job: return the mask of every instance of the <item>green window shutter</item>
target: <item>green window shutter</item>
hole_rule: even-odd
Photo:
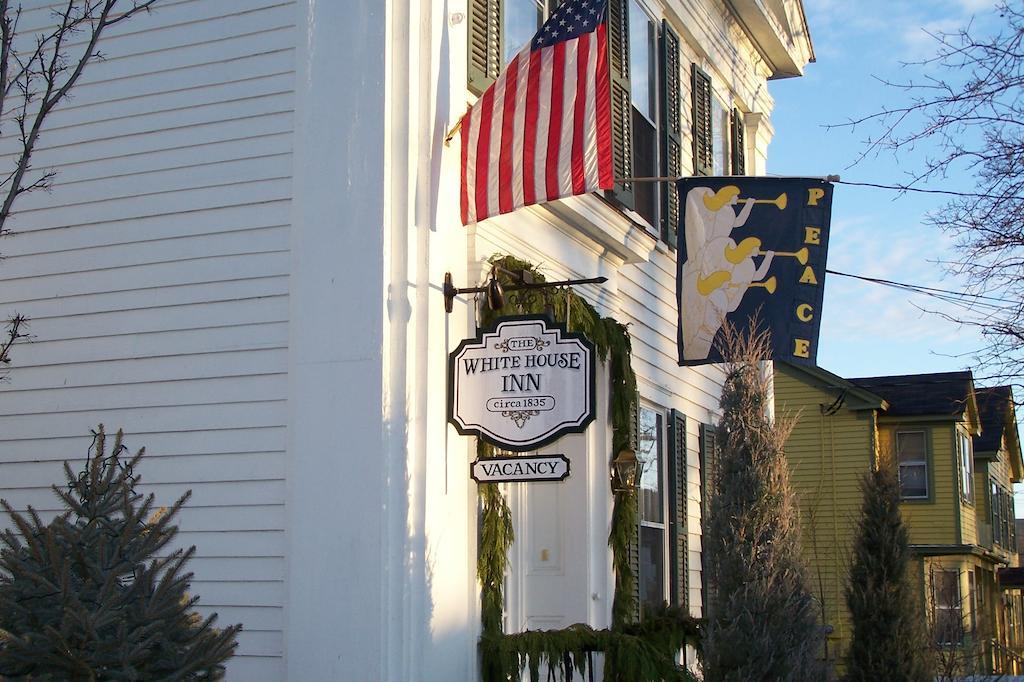
[[[688,608],[688,549],[686,455],[686,424],[685,415],[673,409],[670,414],[669,433],[669,445],[670,449],[668,461],[669,490],[670,578],[670,601],[673,606]]]
[[[713,488],[717,476],[716,471],[718,454],[717,429],[713,425],[701,423],[700,428],[700,475],[701,479],[702,531],[706,533],[709,507],[708,503],[709,491]],[[708,572],[702,564],[702,607],[703,617],[707,618],[713,609],[715,587],[708,578]]]
[[[734,107],[731,118],[731,166],[733,175],[746,175],[745,164],[745,127],[743,117],[743,113]]]
[[[469,0],[468,51],[468,88],[478,96],[498,77],[501,67],[502,46],[501,25],[503,0]]]
[[[682,173],[681,83],[679,38],[666,21],[663,21],[660,49],[661,121],[661,176],[666,177],[679,177]],[[666,183],[662,192],[661,229],[662,239],[673,249],[676,243],[676,230],[679,223],[679,214],[678,191],[675,183]]]
[[[693,161],[694,175],[707,176],[713,174],[714,164],[713,133],[712,128],[712,90],[711,77],[694,63],[691,70],[692,90],[693,151]]]
[[[610,69],[610,89],[613,168],[616,182],[609,195],[620,204],[631,209],[635,206],[632,182],[620,182],[621,179],[633,177],[632,144],[632,114],[629,59],[628,0],[609,0],[608,9],[609,14],[607,34]]]
[[[634,621],[639,621],[641,608],[640,601],[640,533],[639,492],[635,497],[635,503],[638,507],[637,512],[637,525],[628,552],[630,567],[634,576],[633,587],[633,601],[634,607],[632,617]],[[631,406],[631,426],[629,447],[635,452],[639,449],[639,434],[640,430],[639,419],[639,397],[637,393]],[[639,488],[639,480],[635,483]]]

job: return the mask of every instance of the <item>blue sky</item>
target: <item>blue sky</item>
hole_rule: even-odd
[[[771,82],[769,88],[777,103],[772,119],[776,134],[767,154],[769,174],[821,176],[838,173],[843,180],[889,184],[903,182],[930,149],[920,146],[913,157],[894,157],[886,152],[860,159],[872,127],[826,128],[905,101],[905,93],[878,80],[904,81],[920,71],[912,63],[934,55],[937,45],[930,32],[953,31],[970,23],[981,32],[999,25],[992,0],[861,0],[855,3],[837,0],[804,0],[817,61],[808,66],[804,77]],[[827,281],[817,364],[846,377],[959,370],[972,367],[971,351],[979,345],[978,333],[922,311],[942,305],[935,300],[832,275]],[[899,196],[890,191],[839,185],[835,189],[828,269],[954,290],[963,288],[937,264],[954,252],[952,238],[923,223],[925,215],[943,204],[941,196],[914,194]],[[927,186],[938,189],[970,190],[972,179],[961,174]],[[1017,492],[1017,516],[1024,516],[1024,494]]]

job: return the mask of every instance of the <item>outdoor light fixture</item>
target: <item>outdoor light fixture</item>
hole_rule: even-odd
[[[505,298],[503,288],[496,278],[494,271],[492,270],[490,279],[486,288],[486,296],[488,307],[493,311],[499,310],[504,306]]]
[[[584,284],[602,284],[607,282],[607,277],[600,277],[549,282],[525,282],[506,286],[502,286],[496,277],[496,271],[492,269],[487,286],[459,288],[454,286],[451,272],[446,272],[442,289],[445,300],[445,309],[447,313],[451,313],[453,309],[453,301],[456,296],[467,293],[486,293],[487,303],[490,309],[497,310],[503,307],[505,302],[504,292],[531,289],[544,289],[563,286],[572,286]]]
[[[634,450],[627,448],[620,451],[612,461],[611,484],[613,492],[630,492],[635,490],[642,463],[638,459]]]

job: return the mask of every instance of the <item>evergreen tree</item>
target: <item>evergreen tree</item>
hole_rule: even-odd
[[[139,479],[133,472],[144,452],[129,456],[119,431],[109,455],[105,452],[105,435],[100,425],[84,470],[76,476],[66,462],[67,489],[52,486],[67,510],[47,524],[31,506],[26,516],[15,512],[6,501],[0,501],[18,531],[4,530],[0,537],[0,679],[44,681],[143,680],[211,680],[223,678],[223,663],[233,654],[238,625],[219,630],[212,627],[216,614],[204,619],[192,609],[198,599],[186,593],[192,574],[181,572],[196,548],[163,552],[178,532],[170,523],[190,495],[186,493],[169,509],[154,509],[154,495],[144,497],[133,490]]]
[[[782,447],[789,429],[770,421],[766,413],[768,395],[767,382],[759,363],[768,357],[768,333],[740,337],[731,328],[726,331],[723,353],[729,362],[722,397],[723,416],[718,429],[718,463],[713,478],[706,532],[703,545],[709,584],[713,593],[704,646],[704,679],[720,682],[821,682],[829,677],[828,667],[819,660],[824,634],[817,620],[817,608],[809,588],[807,574],[800,557],[798,521]]]
[[[861,484],[863,501],[846,594],[846,601],[852,618],[853,634],[847,657],[847,674],[850,682],[871,682],[882,679],[898,682],[928,682],[934,677],[923,613],[907,576],[908,564],[910,558],[908,534],[899,512],[899,486],[895,465],[886,457],[876,469],[864,477]]]

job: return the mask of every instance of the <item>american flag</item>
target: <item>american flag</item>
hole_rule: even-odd
[[[461,122],[461,215],[464,225],[528,205],[613,187],[609,72],[606,28],[607,0],[568,0],[559,6],[530,41],[469,110]]]

